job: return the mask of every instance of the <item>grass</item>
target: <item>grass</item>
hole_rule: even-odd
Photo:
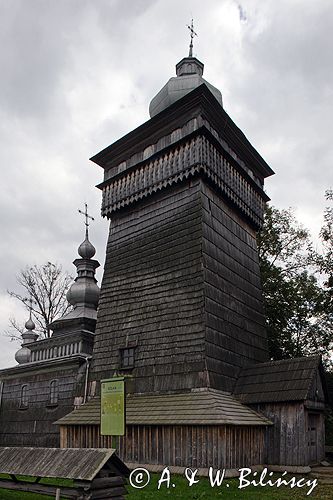
[[[54,499],[54,497],[44,495],[29,493],[25,493],[21,491],[9,490],[4,489],[0,489],[0,500],[45,500]],[[44,478],[38,484],[45,484],[59,486],[69,487],[73,485],[73,480]],[[36,479],[28,476],[16,476],[20,479],[29,482],[34,482]],[[0,474],[0,478],[6,479],[11,477],[4,474]]]
[[[160,475],[153,474],[149,485],[140,490],[129,486],[127,500],[155,500],[176,499],[183,500],[187,499],[192,500],[211,500],[215,499],[232,500],[299,500],[304,499],[333,500],[333,485],[320,485],[316,487],[309,497],[306,495],[308,487],[290,489],[285,487],[257,487],[251,486],[242,489],[238,489],[239,483],[238,479],[225,479],[221,486],[211,487],[208,478],[197,478],[200,482],[190,487],[187,481],[184,477],[175,475],[171,477],[171,483],[175,484],[175,487],[166,488],[166,483],[162,483],[161,488],[158,489],[158,481]]]
[[[187,481],[184,477],[177,475],[171,475],[170,488],[167,488],[166,483],[162,483],[160,489],[158,489],[158,481],[161,476],[156,474],[152,474],[150,483],[144,488],[140,490],[128,485],[128,494],[125,500],[164,500],[168,499],[191,500],[212,500],[216,499],[231,500],[302,500],[306,499],[327,500],[333,500],[333,485],[320,485],[316,487],[309,497],[306,495],[308,487],[290,489],[285,487],[257,487],[251,486],[239,490],[239,479],[225,479],[220,487],[211,487],[207,478],[199,477],[199,482],[190,487]],[[0,500],[47,500],[53,498],[48,496],[5,490],[0,489]],[[44,483],[50,484],[55,484],[56,480],[43,480]],[[67,481],[65,485],[69,485]],[[171,484],[175,484],[174,488]]]

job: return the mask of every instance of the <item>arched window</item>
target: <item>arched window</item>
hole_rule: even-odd
[[[54,405],[58,404],[58,397],[59,391],[58,384],[58,380],[55,379],[50,382],[50,404]]]
[[[20,407],[23,408],[27,408],[28,406],[28,386],[26,383],[24,386],[23,384],[21,388],[20,403]]]

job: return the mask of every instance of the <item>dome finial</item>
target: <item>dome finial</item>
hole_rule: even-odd
[[[30,299],[23,299],[27,302],[29,302],[29,318],[26,322],[25,324],[25,328],[30,331],[33,331],[35,328],[35,324],[32,318],[32,307],[35,302],[32,298],[31,294],[29,298]]]
[[[94,222],[94,218],[88,214],[88,206],[86,202],[85,205],[85,211],[83,212],[82,210],[78,209],[78,212],[83,215],[85,216],[86,235],[86,240],[89,240],[88,235],[89,219],[93,220]]]
[[[192,17],[191,24],[192,25],[187,25],[187,26],[190,31],[190,38],[189,53],[189,57],[193,57],[193,40],[194,36],[198,36],[196,32],[194,30],[193,18]]]
[[[34,332],[35,324],[32,319],[32,305],[34,302],[30,294],[30,298],[24,300],[30,302],[29,311],[29,319],[26,321],[25,326],[26,330],[22,334],[22,347],[16,352],[15,357],[16,361],[20,364],[26,363],[30,362],[31,356],[31,352],[27,345],[36,341],[38,337],[38,334]]]
[[[94,246],[90,243],[88,235],[89,219],[94,220],[94,218],[88,214],[88,207],[86,202],[85,205],[85,211],[83,212],[82,210],[78,209],[79,213],[85,216],[85,224],[86,228],[85,233],[85,239],[83,243],[82,242],[80,246],[79,245],[78,252],[81,258],[86,259],[90,259],[94,256],[96,251]]]
[[[67,293],[67,300],[74,308],[83,307],[97,309],[100,290],[96,284],[95,269],[100,265],[96,260],[92,260],[96,252],[95,248],[89,240],[88,235],[89,219],[94,220],[94,218],[88,214],[88,207],[86,202],[85,204],[85,211],[78,209],[79,213],[85,216],[85,224],[86,228],[85,233],[85,240],[80,245],[78,249],[78,253],[81,258],[74,261],[74,265],[76,266],[78,275]],[[66,317],[67,317],[72,313],[68,313]]]

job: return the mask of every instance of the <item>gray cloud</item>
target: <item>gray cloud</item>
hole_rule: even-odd
[[[266,187],[275,205],[298,207],[299,218],[316,233],[319,229],[325,189],[333,185],[333,146],[331,141],[333,92],[330,38],[333,26],[333,5],[331,1],[301,2],[297,0],[243,0],[240,4],[233,0],[214,0],[204,5],[198,0],[179,2],[175,0],[56,0],[13,0],[0,3],[0,149],[1,188],[0,205],[1,229],[0,250],[3,264],[0,273],[0,331],[5,330],[9,314],[14,314],[23,320],[26,313],[9,301],[5,291],[15,287],[15,274],[26,265],[56,260],[72,273],[77,247],[83,237],[83,225],[76,210],[87,201],[96,221],[91,228],[91,237],[98,251],[96,256],[103,264],[108,222],[100,219],[100,193],[94,186],[102,180],[102,170],[87,160],[94,154],[148,119],[148,102],[175,72],[174,65],[187,53],[189,38],[186,26],[193,15],[199,37],[195,39],[194,52],[205,64],[205,77],[222,90],[226,110],[276,172]],[[13,353],[17,348],[2,338],[3,348],[0,353],[0,367],[13,365]],[[241,23],[239,5],[247,17]]]

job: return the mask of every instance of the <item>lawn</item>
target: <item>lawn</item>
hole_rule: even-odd
[[[298,500],[310,498],[320,500],[333,500],[333,485],[320,485],[316,487],[309,497],[307,495],[308,487],[290,489],[285,487],[258,487],[250,486],[242,489],[238,489],[239,483],[238,479],[225,479],[221,486],[211,487],[207,478],[198,478],[199,482],[190,487],[187,480],[183,477],[178,475],[172,475],[169,489],[164,482],[158,490],[158,482],[160,475],[152,474],[150,483],[142,489],[136,489],[132,486],[128,486],[128,491],[127,500],[163,500],[167,499],[192,500],[212,500],[216,499],[235,500]],[[0,500],[47,500],[52,498],[47,496],[3,490],[0,489]]]
[[[308,498],[322,500],[333,500],[333,485],[318,485],[313,491],[310,496],[307,496],[308,487],[290,489],[285,487],[258,487],[250,486],[242,489],[238,489],[239,483],[238,479],[225,479],[220,487],[211,487],[208,478],[199,478],[199,483],[195,484],[190,487],[187,480],[181,476],[174,476],[168,489],[165,482],[158,490],[158,479],[161,477],[153,474],[149,485],[142,489],[136,489],[130,486],[128,488],[128,500],[150,500],[179,499],[199,500],[203,499],[208,500],[214,499],[237,500],[299,500]],[[176,484],[173,488],[171,483]]]

